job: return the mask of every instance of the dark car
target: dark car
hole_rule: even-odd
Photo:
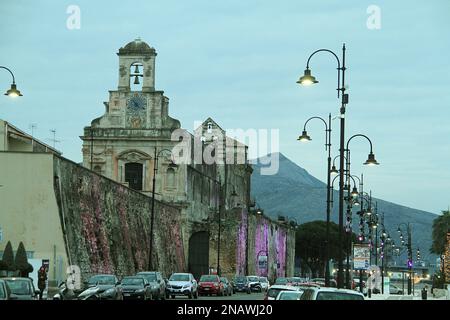
[[[152,300],[152,291],[149,282],[142,276],[127,276],[122,279],[121,284],[123,296],[124,300],[125,299]]]
[[[164,278],[162,276],[160,272],[140,272],[136,275],[144,277],[148,282],[151,288],[152,294],[152,298],[156,300],[161,299],[166,299],[166,282]]]
[[[214,294],[218,296],[222,296],[224,293],[224,286],[220,279],[217,275],[202,275],[198,283],[198,291],[199,295],[212,295]]]
[[[236,276],[233,281],[234,291],[235,292],[245,292],[248,294],[252,293],[251,292],[250,286],[248,280],[246,276]]]
[[[11,293],[10,289],[5,281],[0,279],[0,300],[9,300],[10,298]]]
[[[115,275],[105,274],[101,274],[99,275],[95,275],[89,278],[89,279],[85,284],[85,290],[78,295],[77,299],[82,300],[122,300],[123,298],[122,291],[119,280]]]
[[[233,293],[233,287],[231,282],[225,277],[220,277],[221,282],[223,283],[224,289],[224,295],[226,295],[231,296]]]
[[[16,277],[18,278],[5,278],[1,279],[4,280],[9,288],[11,293],[9,297],[10,300],[38,300],[40,291],[35,288],[32,279],[26,278]]]

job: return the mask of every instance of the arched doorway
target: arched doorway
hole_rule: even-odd
[[[205,231],[200,231],[202,232],[197,232],[192,235],[189,240],[189,261],[188,265],[189,272],[193,274],[197,281],[201,275],[209,273],[209,233]]]
[[[128,182],[130,188],[141,191],[143,188],[143,164],[139,163],[130,162],[125,164],[125,181]]]

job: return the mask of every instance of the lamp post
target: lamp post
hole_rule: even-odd
[[[5,92],[7,93],[3,94],[6,95],[10,97],[14,97],[23,96],[22,94],[17,88],[15,81],[15,77],[12,71],[8,68],[4,66],[0,66],[0,69],[4,69],[8,71],[12,77],[13,82],[12,80],[11,88]]]
[[[410,295],[412,291],[412,278],[411,280],[412,274],[413,263],[412,254],[412,241],[411,226],[409,222],[407,223],[400,223],[397,228],[397,230],[400,235],[401,244],[407,248],[408,259],[407,264],[409,276],[408,281],[408,295]],[[408,239],[407,238],[407,243],[406,245],[404,239],[403,235],[403,231],[406,231]],[[401,230],[403,226],[405,229]]]
[[[309,141],[312,139],[307,135],[306,127],[309,121],[315,119],[321,120],[325,126],[325,148],[328,152],[327,165],[327,185],[326,208],[326,229],[325,252],[325,286],[329,287],[330,280],[329,259],[329,241],[331,206],[331,200],[330,196],[331,190],[331,134],[331,114],[329,114],[328,121],[328,126],[326,121],[321,117],[311,117],[305,122],[302,134],[298,139],[300,141]]]
[[[148,267],[149,271],[152,270],[152,265],[153,243],[153,238],[154,220],[155,200],[156,175],[157,174],[158,160],[162,152],[168,152],[173,156],[171,150],[167,149],[163,149],[158,152],[156,146],[154,149],[154,166],[152,184],[152,192],[151,211],[150,234],[149,258]],[[171,160],[169,167],[174,168],[178,167],[177,166],[177,165]]]
[[[303,76],[296,82],[303,85],[310,85],[318,82],[315,77],[311,75],[311,71],[309,68],[310,59],[317,53],[322,52],[327,52],[331,54],[336,58],[338,75],[337,80],[337,90],[338,100],[341,95],[340,120],[340,166],[339,197],[339,222],[338,245],[339,249],[338,256],[338,267],[337,288],[343,288],[343,223],[344,189],[344,159],[345,127],[345,112],[346,104],[348,104],[348,94],[345,93],[345,54],[346,48],[344,43],[342,49],[342,66],[341,61],[335,53],[328,49],[321,49],[317,50],[310,55],[307,61],[306,69]]]

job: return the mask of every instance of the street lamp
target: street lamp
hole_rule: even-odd
[[[331,208],[331,200],[330,196],[331,192],[331,135],[331,115],[330,113],[328,119],[328,123],[321,117],[314,116],[310,118],[305,122],[302,134],[298,139],[300,141],[310,141],[312,140],[308,134],[307,135],[306,127],[309,121],[316,119],[322,121],[325,126],[325,148],[328,152],[327,165],[327,186],[326,209],[326,229],[325,252],[325,286],[329,286],[330,281],[329,258],[329,241]]]
[[[150,236],[149,260],[148,265],[149,271],[152,270],[152,262],[153,242],[153,238],[154,220],[155,198],[156,176],[158,169],[157,170],[158,164],[158,159],[162,152],[166,152],[170,153],[173,158],[173,156],[172,151],[168,149],[163,149],[158,152],[156,146],[154,149],[154,168],[152,184],[152,196],[151,213]],[[174,162],[172,158],[171,161],[169,165],[169,168],[176,168],[178,167]]]
[[[2,66],[0,66],[0,69],[4,69],[8,71],[11,74],[12,78],[13,81],[9,90],[8,89],[4,95],[6,95],[10,97],[14,97],[23,96],[19,90],[18,90],[15,82],[15,78],[13,73],[9,68]]]
[[[401,223],[399,224],[397,229],[398,233],[400,233],[402,245],[405,246],[405,241],[403,238],[403,231],[406,231],[407,237],[407,242],[406,246],[407,250],[408,258],[407,264],[409,276],[408,281],[408,295],[410,295],[412,290],[412,278],[411,280],[412,274],[413,263],[412,254],[412,237],[411,226],[409,222],[407,223]],[[402,230],[402,227],[404,227],[404,230]]]
[[[320,49],[313,52],[309,57],[307,61],[306,69],[303,76],[296,82],[303,85],[310,85],[318,82],[315,77],[311,75],[311,71],[309,67],[310,60],[316,53],[325,52],[332,54],[336,59],[338,68],[337,69],[337,91],[338,99],[341,94],[340,123],[340,172],[339,195],[339,237],[338,244],[339,248],[338,255],[338,267],[337,288],[343,288],[343,241],[343,217],[344,195],[344,159],[345,127],[345,112],[346,104],[348,104],[348,94],[345,93],[345,69],[346,71],[345,62],[345,44],[343,44],[342,51],[342,67],[341,65],[341,61],[335,53],[328,49]]]

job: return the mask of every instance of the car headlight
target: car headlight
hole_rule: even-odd
[[[151,287],[152,290],[157,290],[158,288],[158,286],[156,285],[154,285],[152,286]]]
[[[144,289],[139,289],[134,292],[138,293],[142,293],[146,290]]]
[[[189,288],[190,286],[191,285],[187,284],[182,287],[184,288]]]

